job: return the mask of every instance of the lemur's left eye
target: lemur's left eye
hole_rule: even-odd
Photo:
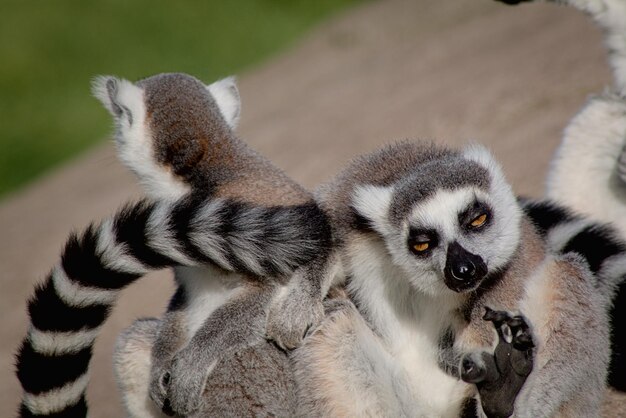
[[[485,223],[487,220],[487,214],[484,213],[475,218],[471,221],[470,226],[476,228],[480,227],[485,224]]]
[[[416,256],[427,256],[438,244],[438,239],[437,235],[435,231],[427,230],[419,230],[413,229],[410,234],[407,242],[409,250]]]

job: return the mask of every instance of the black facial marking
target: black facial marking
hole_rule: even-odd
[[[466,250],[459,244],[456,241],[449,244],[447,253],[446,264],[444,271],[444,282],[450,289],[456,292],[461,292],[475,288],[479,282],[487,275],[488,271],[487,267],[483,260],[480,256],[471,253]]]
[[[425,257],[429,255],[433,249],[437,247],[439,242],[438,233],[434,230],[421,229],[415,228],[410,228],[409,235],[407,241],[408,246],[410,251],[415,255],[419,257]],[[416,250],[415,246],[424,243],[428,243],[428,249],[421,251]]]
[[[457,216],[459,224],[464,230],[473,232],[482,231],[491,224],[492,214],[491,208],[486,203],[476,200]],[[471,225],[472,222],[481,215],[486,215],[486,221],[481,225],[476,227]]]

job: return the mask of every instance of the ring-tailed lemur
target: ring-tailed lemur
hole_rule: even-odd
[[[553,160],[548,177],[546,195],[564,205],[603,222],[609,222],[620,230],[622,236],[626,236],[626,0],[559,0],[554,2],[570,5],[585,12],[602,28],[608,52],[608,59],[613,75],[613,85],[602,94],[592,97],[566,127],[562,141]],[[618,335],[613,332],[612,366],[609,380],[612,386],[626,393],[626,335]],[[619,287],[611,314],[613,324],[619,324],[626,315],[626,282]],[[611,247],[602,242],[589,239],[585,245],[611,251]],[[519,1],[511,0],[506,3],[519,3]]]
[[[507,416],[514,410],[518,417],[553,416],[558,413],[585,417],[599,414],[610,353],[607,313],[615,285],[622,281],[625,270],[626,246],[609,229],[582,218],[569,217],[553,204],[526,205],[527,214],[517,202],[499,167],[486,150],[477,146],[458,152],[419,143],[401,143],[358,159],[321,192],[321,204],[329,212],[340,249],[351,301],[338,301],[333,312],[295,353],[300,413],[309,416],[420,416],[457,417],[463,409],[474,412],[466,403],[476,389],[458,378],[477,384],[483,409],[493,416]],[[483,319],[487,307],[524,313],[525,317],[509,317],[502,311]],[[494,345],[493,321],[502,337],[493,354],[475,350]],[[608,246],[598,249],[584,245],[586,239],[604,240]],[[504,376],[493,367],[507,365]],[[544,236],[532,224],[536,221]]]
[[[69,238],[59,263],[29,301],[30,328],[17,356],[17,374],[24,390],[21,416],[85,416],[87,407],[84,395],[93,343],[121,289],[149,271],[170,266],[186,266],[176,273],[180,286],[170,306],[170,314],[159,333],[175,332],[157,343],[153,360],[160,361],[163,372],[157,383],[170,387],[167,393],[171,408],[184,415],[197,407],[208,374],[219,360],[264,338],[266,319],[275,324],[272,337],[284,345],[296,344],[320,314],[324,285],[319,279],[331,240],[328,220],[309,193],[234,136],[231,126],[238,115],[238,100],[228,80],[208,87],[192,77],[181,74],[162,74],[135,83],[104,76],[95,85],[96,94],[116,119],[121,156],[147,183],[152,195],[164,198],[158,202],[146,201],[129,205],[113,216]],[[217,96],[223,106],[218,107],[213,96]],[[165,400],[159,392],[155,398]]]

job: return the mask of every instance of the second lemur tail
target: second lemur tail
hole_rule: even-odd
[[[626,2],[619,0],[562,0],[558,2],[568,4],[587,13],[604,31],[609,63],[613,72],[613,84],[609,90],[590,99],[570,122],[565,130],[561,144],[553,160],[547,183],[547,197],[603,222],[612,222],[626,237]]]
[[[626,242],[613,226],[596,222],[589,218],[575,214],[554,202],[522,200],[522,208],[534,223],[537,229],[544,238],[549,249],[558,253],[576,253],[586,261],[597,279],[597,290],[605,296],[610,307],[612,354],[609,376],[609,384],[616,389],[626,393],[626,329],[623,325],[623,320],[626,316]]]
[[[28,305],[30,327],[17,356],[17,374],[24,391],[20,412],[21,417],[84,417],[87,413],[85,394],[88,377],[88,367],[95,339],[122,289],[149,271],[175,265],[215,264],[227,270],[258,276],[277,276],[290,274],[298,267],[313,259],[330,245],[330,233],[326,217],[314,203],[294,206],[263,208],[221,199],[197,198],[191,196],[174,203],[157,203],[145,201],[128,206],[106,220],[70,237],[65,246],[59,263],[36,290]]]

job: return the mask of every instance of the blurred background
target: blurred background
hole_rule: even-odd
[[[243,105],[240,135],[308,188],[329,180],[351,157],[401,138],[424,138],[457,147],[473,140],[487,144],[499,158],[517,193],[540,197],[548,167],[565,125],[592,93],[599,92],[610,80],[600,33],[587,18],[575,10],[543,3],[509,7],[491,0],[320,0],[316,1],[258,0],[168,2],[159,0],[85,2],[60,0],[54,2],[5,0],[0,3],[0,286],[0,416],[14,416],[21,392],[13,371],[13,355],[27,328],[25,302],[35,285],[54,264],[69,233],[111,213],[125,202],[142,194],[133,176],[118,163],[109,137],[111,130],[110,116],[89,93],[90,78],[98,74],[113,74],[133,80],[163,71],[186,71],[208,82],[230,74],[237,73]],[[160,315],[173,291],[169,271],[149,275],[125,291],[96,345],[88,397],[93,418],[123,416],[122,409],[112,374],[111,355],[117,334],[139,316]]]
[[[359,1],[355,0],[239,0],[230,2],[208,1],[190,1],[184,2],[140,0],[136,1],[110,0],[88,3],[77,0],[64,0],[57,2],[5,0],[0,7],[0,112],[2,120],[2,132],[0,139],[0,197],[105,138],[110,126],[109,118],[89,95],[90,80],[97,74],[114,74],[133,80],[161,72],[182,71],[209,80],[242,71],[290,45],[319,21]]]

